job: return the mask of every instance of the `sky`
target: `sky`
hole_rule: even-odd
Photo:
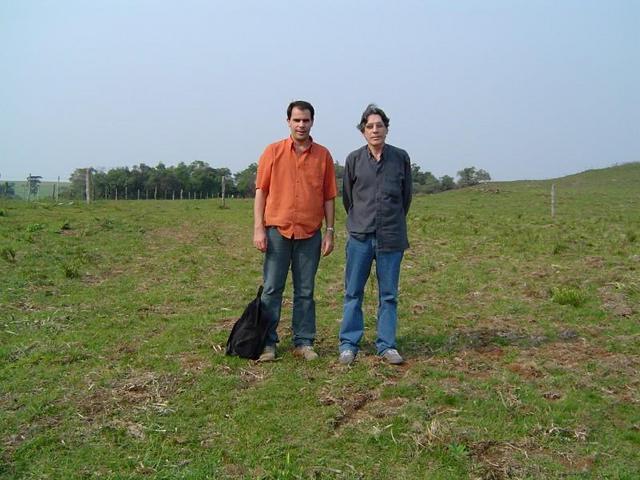
[[[347,154],[365,143],[356,126],[366,105],[372,102],[384,109],[391,121],[387,142],[407,150],[413,163],[441,178],[470,166],[487,170],[494,180],[553,178],[640,159],[640,0],[440,0],[328,0],[315,2],[248,0],[205,1],[191,0],[0,0],[0,181],[25,179],[29,174],[42,176],[44,180],[67,179],[76,168],[92,167],[101,169],[200,161],[237,172],[256,162],[266,145],[288,136],[286,108],[291,100],[309,100],[316,109],[313,139],[329,148],[335,160],[343,164]]]

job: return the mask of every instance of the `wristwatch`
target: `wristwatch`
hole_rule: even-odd
[[[329,232],[334,233],[335,231],[334,227],[326,227],[326,231]]]

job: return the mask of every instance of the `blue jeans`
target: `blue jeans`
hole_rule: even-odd
[[[350,236],[347,242],[346,252],[345,290],[343,317],[339,334],[340,346],[340,351],[350,350],[357,354],[360,341],[364,333],[364,321],[362,307],[365,286],[370,273],[373,260],[376,259],[376,275],[379,293],[377,319],[377,338],[375,343],[378,354],[382,355],[387,349],[396,348],[397,306],[397,300],[400,266],[403,256],[403,251],[393,251],[389,252],[377,251],[376,234],[367,234],[364,241],[360,241]]]
[[[276,329],[280,320],[282,296],[290,266],[291,267],[293,282],[293,311],[292,320],[293,340],[294,346],[313,345],[316,331],[316,322],[314,292],[315,277],[319,263],[321,247],[321,234],[319,230],[310,238],[300,240],[283,237],[275,227],[268,227],[266,231],[267,241],[267,250],[265,254],[263,271],[264,287],[261,299],[263,311],[269,318],[270,326],[267,335],[266,345],[274,345],[279,341]]]

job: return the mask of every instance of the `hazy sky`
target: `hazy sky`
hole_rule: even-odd
[[[640,0],[574,0],[434,1],[344,0],[308,2],[279,1],[111,0],[0,0],[0,180],[22,180],[30,173],[48,179],[67,179],[75,168],[189,163],[197,159],[236,172],[256,161],[266,145],[287,135],[285,108],[292,99],[307,99],[317,107],[313,138],[330,149],[335,159],[343,163],[347,153],[365,143],[355,126],[364,107],[372,101],[385,109],[391,120],[388,142],[406,149],[415,163],[440,178],[470,165],[485,169],[497,180],[548,178],[640,159]]]

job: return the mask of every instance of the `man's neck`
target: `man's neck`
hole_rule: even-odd
[[[378,147],[374,147],[370,145],[368,147],[370,152],[374,158],[378,161],[380,161],[381,157],[384,147],[385,144],[383,144]]]
[[[302,141],[300,141],[293,139],[294,147],[297,153],[301,153],[308,149],[311,144],[311,140],[312,139],[308,138],[306,140]]]

